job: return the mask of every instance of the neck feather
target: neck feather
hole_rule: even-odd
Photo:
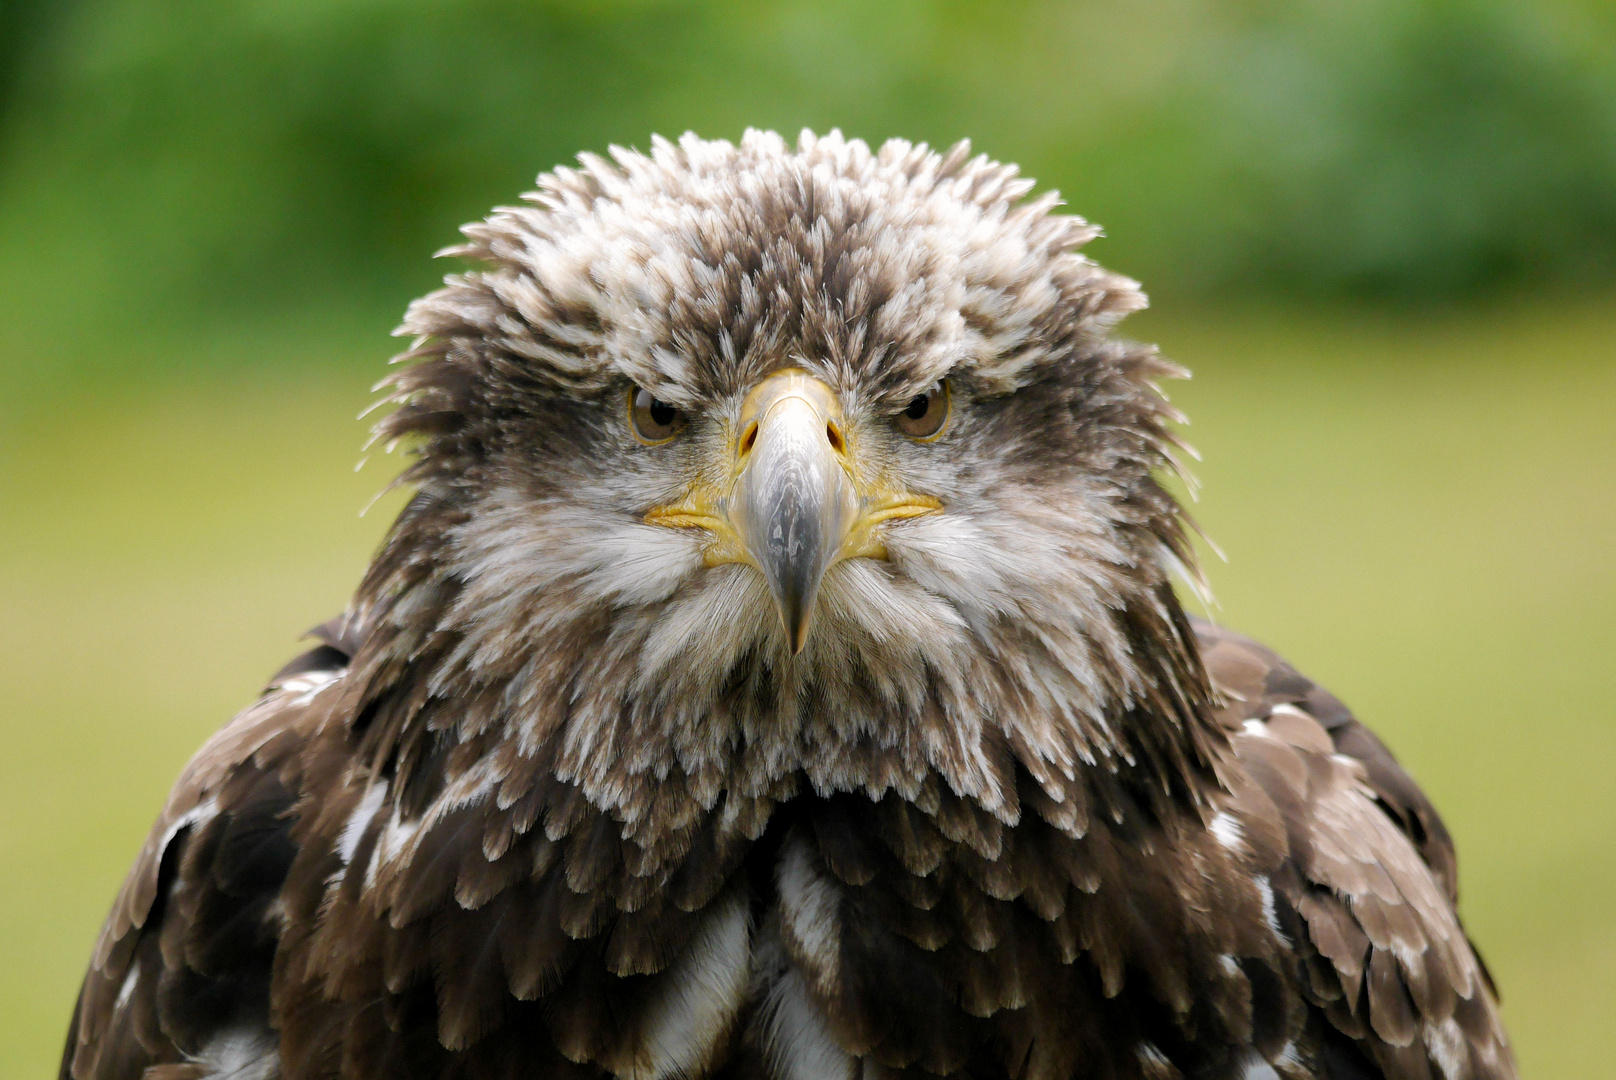
[[[364,635],[342,698],[365,760],[425,803],[457,781],[506,803],[541,776],[575,786],[592,805],[622,823],[625,835],[686,827],[690,817],[728,805],[770,805],[801,793],[864,792],[875,799],[890,791],[923,805],[946,791],[1013,825],[1031,800],[1044,818],[1080,834],[1097,814],[1112,820],[1199,812],[1214,789],[1227,738],[1211,719],[1212,694],[1186,617],[1166,580],[1136,581],[1063,625],[1011,620],[982,626],[962,618],[938,652],[876,629],[823,636],[799,657],[788,655],[768,627],[768,598],[741,566],[704,573],[705,603],[731,613],[725,626],[675,604],[613,605],[565,578],[519,595],[484,596],[455,541],[472,517],[454,497],[424,493],[408,507],[365,581],[350,615]],[[855,574],[832,588],[826,602],[856,613],[861,583]],[[666,646],[670,618],[688,643],[682,654]]]

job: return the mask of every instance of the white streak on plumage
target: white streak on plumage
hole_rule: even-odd
[[[141,969],[140,961],[136,959],[131,963],[128,971],[121,985],[114,1004],[114,1010],[121,1010],[129,1001],[139,981]]]
[[[1448,1017],[1438,1022],[1425,1024],[1423,1031],[1423,1041],[1431,1057],[1441,1070],[1444,1080],[1459,1080],[1468,1075],[1468,1054],[1466,1048],[1467,1039],[1454,1018]]]
[[[296,695],[292,703],[296,706],[306,705],[322,692],[340,679],[342,672],[338,671],[317,669],[299,674],[286,680],[278,685],[277,689]]]
[[[212,1037],[192,1060],[204,1070],[201,1080],[276,1080],[281,1075],[277,1036],[268,1030],[256,1027],[235,1027],[225,1029]]]
[[[1254,1050],[1249,1052],[1244,1063],[1241,1075],[1241,1080],[1279,1080],[1278,1074],[1272,1065]]]
[[[737,889],[718,904],[678,962],[663,976],[660,994],[649,1007],[644,1024],[643,1063],[627,1074],[628,1080],[661,1080],[702,1075],[715,1057],[744,1003],[751,976],[750,915],[746,894]]]
[[[857,1062],[834,1039],[823,1016],[819,1012],[801,975],[796,970],[788,970],[771,988],[762,1005],[764,1016],[764,1049],[773,1075],[782,1080],[854,1080]]]
[[[159,859],[167,850],[169,845],[181,831],[195,825],[206,823],[216,816],[218,811],[218,805],[216,797],[209,797],[191,808],[173,821],[165,831],[158,845]]]
[[[1214,816],[1209,826],[1209,830],[1222,846],[1232,851],[1243,851],[1243,832],[1239,821],[1226,811],[1222,811]]]
[[[840,893],[837,885],[814,868],[808,843],[799,836],[791,839],[782,851],[777,870],[777,885],[784,928],[813,981],[824,993],[833,990],[840,975],[839,951],[841,946]]]
[[[1259,893],[1264,921],[1270,930],[1281,939],[1288,942],[1278,921],[1275,898],[1271,882],[1267,875],[1257,875],[1252,879]]]
[[[345,867],[349,864],[366,830],[382,806],[388,794],[389,784],[385,781],[370,785],[345,824],[339,840],[338,855]]]

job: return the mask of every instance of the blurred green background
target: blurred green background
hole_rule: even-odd
[[[403,306],[447,269],[427,259],[462,223],[529,188],[537,171],[615,142],[645,147],[651,132],[736,137],[747,125],[948,142],[963,137],[1063,192],[1072,208],[1108,227],[1095,256],[1146,281],[1157,306],[1127,326],[1197,371],[1171,392],[1193,417],[1205,491],[1195,512],[1229,561],[1207,557],[1223,620],[1268,641],[1343,697],[1390,742],[1442,808],[1460,843],[1465,917],[1498,974],[1525,1076],[1577,1078],[1607,1073],[1616,1049],[1616,429],[1616,6],[1605,0],[1164,0],[829,3],[475,0],[5,0],[0,17],[0,791],[0,1076],[49,1076],[95,931],[168,786],[190,753],[293,651],[297,634],[340,608],[401,496],[356,517],[395,463],[353,471],[364,429],[357,422]]]

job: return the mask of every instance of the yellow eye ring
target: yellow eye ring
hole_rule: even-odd
[[[673,439],[686,424],[688,417],[685,411],[658,399],[648,391],[639,387],[631,387],[628,392],[628,411],[631,431],[640,442],[646,445],[658,445],[666,443]]]
[[[894,423],[903,434],[917,441],[930,442],[940,437],[946,426],[951,413],[951,402],[947,381],[942,381],[925,393],[915,396],[902,411],[898,412],[894,418]]]

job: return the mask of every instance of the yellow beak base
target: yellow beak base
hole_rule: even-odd
[[[886,522],[940,511],[939,500],[860,481],[865,473],[851,448],[839,398],[831,387],[807,372],[788,368],[764,378],[744,400],[731,449],[728,490],[695,485],[679,503],[652,509],[645,517],[646,523],[682,528],[701,528],[713,534],[705,555],[709,566],[737,561],[757,567],[770,587],[793,655],[801,651],[807,639],[819,588],[828,568],[845,559],[858,557],[887,558],[878,527]]]

